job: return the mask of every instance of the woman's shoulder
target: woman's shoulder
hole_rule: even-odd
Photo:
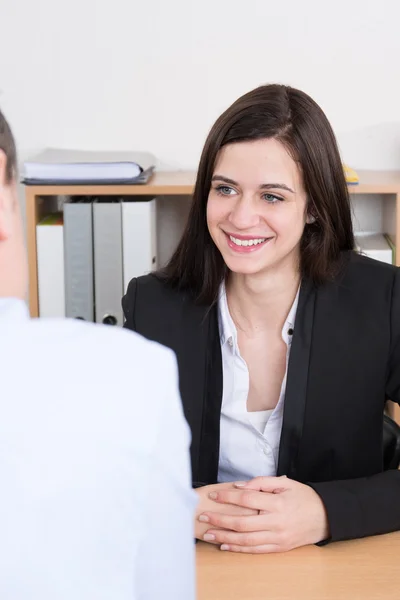
[[[392,281],[400,271],[399,267],[369,257],[354,251],[347,253],[347,256],[345,274],[350,277],[362,280],[377,280],[375,279]]]
[[[385,299],[390,298],[395,284],[400,282],[400,270],[397,266],[379,261],[353,251],[345,253],[343,257],[342,267],[339,273],[335,279],[335,286],[356,296],[364,298],[364,302],[378,298]]]
[[[183,290],[171,284],[170,282],[162,273],[156,272],[150,274],[138,277],[131,280],[122,301],[122,305],[127,322],[131,324],[141,322],[157,323],[161,320],[165,324],[172,323],[186,314],[190,316],[191,314],[204,313],[207,307],[198,307],[194,295],[187,290]]]
[[[159,342],[177,351],[186,339],[186,332],[192,332],[193,336],[204,335],[200,332],[207,330],[209,307],[196,303],[194,296],[187,291],[175,287],[158,272],[133,279],[130,283],[126,293],[122,300],[122,304],[126,321],[124,326],[137,332],[152,340]]]
[[[155,272],[134,278],[130,282],[128,286],[126,295],[137,298],[139,296],[147,301],[157,301],[171,299],[177,301],[186,297],[187,293],[172,285],[166,277],[160,272]]]

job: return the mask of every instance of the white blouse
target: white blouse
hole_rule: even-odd
[[[241,357],[237,340],[237,331],[229,311],[224,283],[220,288],[219,301],[219,324],[223,371],[223,392],[220,427],[220,446],[218,480],[220,482],[247,480],[257,476],[276,476],[279,448],[282,425],[288,361],[298,302],[299,289],[282,330],[282,337],[287,346],[286,369],[281,387],[279,401],[274,409],[266,411],[247,412],[247,400],[249,389],[249,372],[245,360]]]

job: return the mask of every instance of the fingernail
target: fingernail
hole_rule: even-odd
[[[208,516],[204,515],[200,515],[198,518],[199,521],[204,522],[209,522],[210,520]]]
[[[209,498],[213,500],[215,500],[217,497],[217,493],[215,492],[210,492],[209,494]]]
[[[229,546],[225,544],[223,544],[220,546],[220,550],[225,551],[229,550]]]
[[[204,533],[203,540],[206,541],[211,541],[215,540],[215,536],[214,534],[210,534],[206,533],[205,535]]]
[[[246,483],[247,482],[235,482],[234,485],[236,487],[241,488],[245,487]]]

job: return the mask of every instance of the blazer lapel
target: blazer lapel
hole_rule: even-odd
[[[207,326],[208,332],[205,355],[206,363],[203,378],[202,417],[200,445],[199,451],[198,474],[199,481],[206,483],[216,483],[218,475],[220,429],[220,422],[222,398],[222,359],[219,333],[217,305],[214,305],[207,314]]]
[[[301,286],[288,367],[282,430],[280,442],[277,474],[295,478],[297,465],[297,456],[302,433],[307,393],[307,386],[312,335],[316,292],[314,286],[309,281],[303,281]]]
[[[179,322],[173,324],[177,327],[176,343],[173,348],[176,353],[179,365],[180,379],[180,389],[185,416],[191,429],[192,435],[191,451],[193,480],[199,482],[203,481],[200,471],[201,471],[202,454],[204,423],[206,416],[206,401],[207,391],[206,378],[209,365],[209,345],[210,323],[211,314],[207,312],[207,307],[194,305],[190,298],[186,300],[183,304]]]

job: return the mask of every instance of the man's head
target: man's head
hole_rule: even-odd
[[[0,110],[0,297],[14,297],[25,299],[27,288],[27,268],[23,229],[17,194],[17,163],[15,142],[10,128],[4,116]]]

